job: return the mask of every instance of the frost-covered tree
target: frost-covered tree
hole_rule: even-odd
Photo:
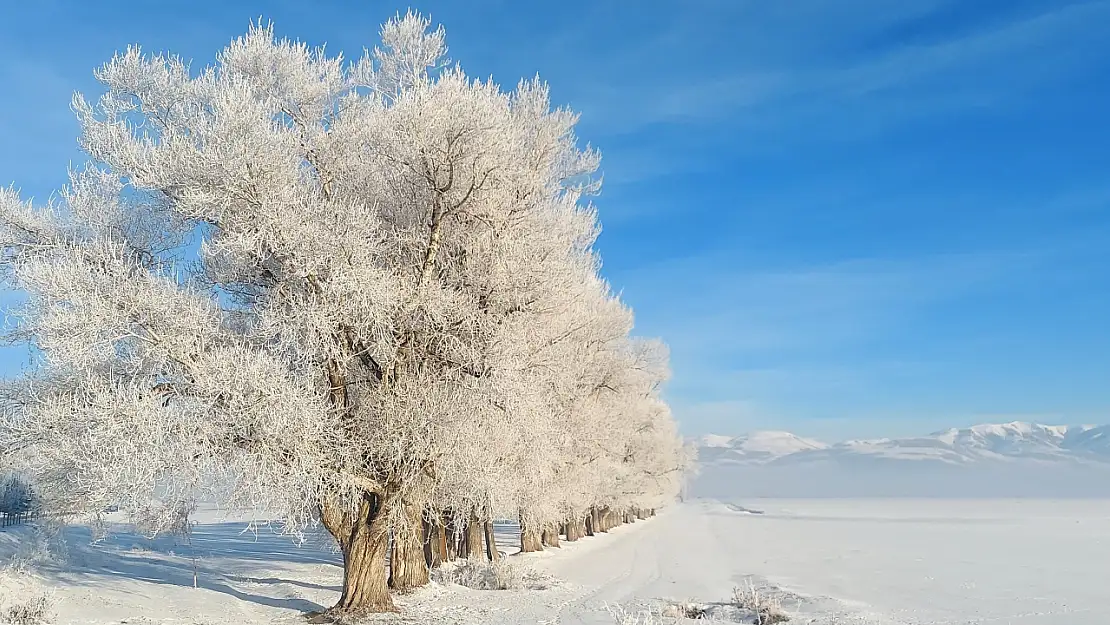
[[[12,515],[28,512],[37,506],[37,496],[29,483],[18,474],[9,473],[0,475],[0,513]]]
[[[581,198],[593,189],[598,155],[577,145],[574,114],[551,107],[545,85],[532,80],[507,93],[493,83],[476,81],[446,62],[443,30],[410,13],[382,26],[382,45],[352,63],[282,39],[260,25],[222,51],[214,65],[194,73],[182,60],[128,49],[96,72],[106,91],[96,103],[74,98],[89,163],[53,202],[35,206],[10,191],[0,192],[0,237],[6,281],[29,296],[9,335],[34,347],[33,370],[9,392],[0,431],[0,446],[61,510],[94,512],[111,503],[171,522],[181,502],[209,498],[280,513],[292,533],[317,520],[336,538],[344,558],[344,589],[334,611],[392,610],[385,556],[393,539],[395,587],[423,584],[424,527],[450,513],[472,526],[511,511],[538,528],[551,528],[591,506],[631,507],[666,498],[665,477],[682,465],[669,415],[658,395],[659,374],[643,373],[627,310],[598,277],[596,213]],[[582,465],[591,476],[571,489],[567,477]]]

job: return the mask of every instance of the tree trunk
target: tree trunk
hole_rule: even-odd
[[[379,493],[364,493],[362,500],[357,505],[357,509],[352,511],[330,501],[321,504],[320,509],[323,524],[336,539],[343,554],[344,570],[344,582],[341,596],[337,604],[330,609],[328,613],[349,614],[396,611],[390,595],[386,565],[386,560],[389,543],[389,532],[385,520],[384,500]]]
[[[455,536],[454,551],[456,558],[464,558],[468,557],[468,540],[467,538],[468,524],[465,520],[460,519],[457,523],[457,532]]]
[[[543,546],[556,548],[560,548],[559,538],[559,534],[557,529],[553,527],[548,528],[543,530],[541,537]]]
[[[574,542],[580,539],[581,535],[579,531],[578,522],[572,518],[565,523],[565,538],[567,542]]]
[[[520,519],[520,549],[521,553],[537,552],[543,550],[540,533],[534,528],[526,524],[522,515]]]
[[[487,559],[492,562],[497,562],[500,558],[500,553],[495,539],[494,526],[492,521],[486,521],[484,524],[484,534],[486,549]]]
[[[424,519],[424,551],[427,564],[429,568],[435,568],[441,565],[447,558],[446,538],[443,525],[439,514],[433,512]]]
[[[444,545],[444,555],[446,561],[455,561],[459,556],[459,540],[462,534],[458,518],[450,509],[443,512],[443,525],[445,538]]]
[[[608,533],[608,527],[606,526],[604,516],[601,511],[595,507],[596,508],[591,508],[591,512],[595,529],[595,532]]]
[[[594,536],[596,533],[596,527],[594,517],[592,510],[585,516],[584,522],[585,536]]]
[[[483,525],[476,515],[472,514],[465,528],[462,553],[466,557],[472,561],[476,562],[485,557],[483,550]]]
[[[398,591],[408,591],[427,584],[429,580],[429,572],[423,548],[422,531],[422,506],[404,503],[406,520],[394,529],[393,549],[390,556],[390,573],[389,586]]]

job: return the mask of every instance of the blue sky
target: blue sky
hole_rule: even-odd
[[[779,428],[826,438],[911,434],[982,421],[1025,419],[1059,422],[1110,422],[1110,77],[1110,1],[984,0],[715,0],[514,2],[508,0],[432,1],[409,4],[370,1],[83,2],[39,0],[6,4],[0,14],[0,184],[14,183],[41,198],[63,181],[67,164],[77,161],[76,124],[68,108],[73,90],[96,93],[91,70],[129,43],[194,59],[198,67],[260,15],[273,20],[278,32],[354,56],[374,44],[379,23],[412,5],[446,27],[451,55],[471,73],[509,85],[538,73],[552,84],[553,99],[582,112],[580,136],[603,150],[606,185],[599,203],[606,274],[637,312],[638,332],[664,338],[671,346],[674,375],[667,394],[687,434]],[[0,356],[0,372],[17,372],[26,357],[11,350]]]

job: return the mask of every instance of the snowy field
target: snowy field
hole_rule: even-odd
[[[1104,625],[1110,622],[1105,580],[1110,579],[1110,500],[925,500],[873,499],[869,500],[745,500],[743,507],[765,511],[763,515],[735,514],[726,507],[703,506],[705,531],[725,541],[720,550],[741,567],[764,576],[774,583],[811,596],[833,596],[887,617],[880,622],[915,624]]]
[[[657,609],[667,601],[693,601],[707,606],[730,598],[733,588],[751,582],[768,593],[775,587],[797,623],[933,625],[1106,625],[1110,620],[1105,584],[1110,577],[1110,501],[1095,501],[880,500],[748,500],[731,504],[707,501],[678,505],[653,518],[544,553],[509,558],[529,574],[525,590],[476,591],[450,585],[434,585],[399,600],[405,623],[614,623],[606,605],[631,609]],[[302,613],[329,606],[337,597],[342,574],[326,537],[315,534],[300,548],[264,529],[245,533],[243,523],[202,513],[194,537],[200,589],[194,589],[190,547],[168,538],[153,541],[131,534],[116,534],[91,547],[87,528],[70,528],[65,564],[39,564],[40,584],[56,589],[58,623],[119,624],[207,624],[304,623]],[[26,547],[27,528],[0,530],[0,549],[7,558]],[[504,550],[513,553],[516,539],[512,526],[501,526],[498,534]],[[10,576],[0,592],[19,593]]]

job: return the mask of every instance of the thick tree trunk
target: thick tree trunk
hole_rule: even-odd
[[[405,521],[394,529],[393,549],[390,556],[390,571],[389,586],[395,590],[404,592],[425,585],[429,582],[429,573],[423,548],[422,506],[409,504],[405,504]]]
[[[385,520],[386,514],[383,504],[383,498],[377,493],[365,493],[354,511],[346,509],[333,502],[322,504],[320,510],[323,523],[338,542],[343,555],[344,567],[344,582],[341,596],[337,604],[330,609],[329,613],[348,614],[396,611],[390,595],[386,565],[386,560],[389,544],[389,532]]]
[[[595,507],[596,508],[591,508],[592,519],[594,524],[595,532],[599,532],[604,533],[608,532],[608,528],[605,523],[604,514],[603,516],[602,511]]]
[[[560,548],[560,542],[558,530],[554,527],[550,527],[543,530],[541,537],[543,546],[556,548]]]
[[[462,554],[469,559],[476,562],[487,556],[483,550],[483,525],[476,515],[472,514],[466,525],[464,535]]]
[[[578,525],[578,521],[572,518],[565,523],[565,537],[567,542],[575,542],[581,538],[581,534]]]
[[[585,536],[594,536],[596,533],[596,528],[595,519],[592,510],[585,516],[584,522]]]
[[[441,565],[447,558],[446,538],[443,525],[439,514],[433,513],[425,516],[424,525],[424,551],[427,564],[429,568],[435,568]]]
[[[536,529],[526,524],[522,515],[520,519],[520,550],[523,553],[543,551],[540,532]]]
[[[604,507],[601,512],[602,519],[601,522],[603,527],[603,531],[607,532],[615,526],[615,524],[612,512],[609,507]]]
[[[494,562],[498,561],[500,558],[500,553],[495,539],[494,526],[492,521],[486,521],[484,524],[484,534],[486,549],[486,554],[489,561]]]

